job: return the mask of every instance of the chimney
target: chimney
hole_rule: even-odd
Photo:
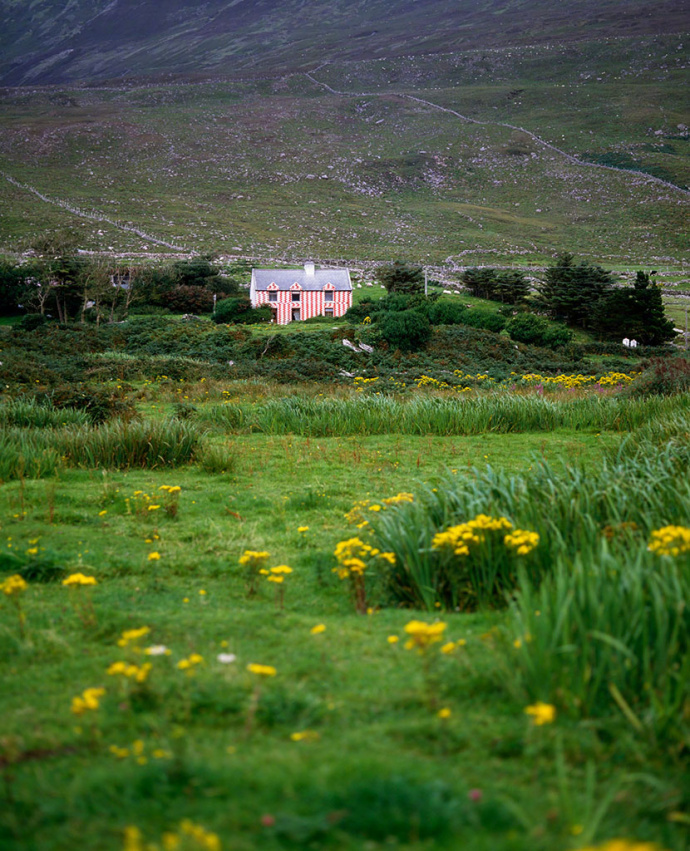
[[[304,265],[305,275],[308,277],[313,277],[315,273],[315,266],[313,262],[306,262]]]

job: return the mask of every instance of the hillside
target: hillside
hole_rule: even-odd
[[[564,5],[545,0],[341,0],[308,4],[298,0],[210,0],[201,4],[187,0],[71,0],[39,0],[30,4],[13,0],[1,0],[0,12],[4,33],[0,55],[0,85],[41,85],[129,76],[202,73],[244,74],[304,69],[326,60],[352,60],[553,42],[566,42],[605,37],[625,37],[678,32],[687,28],[690,10],[687,0],[624,0],[574,0]]]
[[[178,0],[159,6],[131,1],[24,4],[0,0],[5,32],[0,77],[13,86],[0,91],[0,251],[23,250],[46,231],[75,230],[82,249],[150,255],[159,252],[214,252],[254,258],[381,261],[397,257],[449,266],[482,263],[545,264],[560,249],[620,268],[681,269],[688,260],[685,233],[690,180],[690,118],[687,113],[687,38],[681,32],[687,3],[579,0],[564,7],[542,0],[452,3],[447,0],[302,4],[298,0],[192,4]]]

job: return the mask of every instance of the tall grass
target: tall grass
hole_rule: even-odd
[[[78,410],[69,408],[59,409],[52,406],[39,404],[33,399],[13,399],[0,403],[0,428],[17,427],[46,428],[59,428],[69,425],[87,425],[90,421],[88,414],[83,410]]]
[[[231,404],[206,406],[197,416],[200,421],[226,431],[242,433],[289,434],[309,436],[373,435],[395,433],[418,435],[471,435],[492,432],[500,433],[553,431],[557,429],[631,431],[649,420],[679,409],[690,410],[690,396],[671,399],[656,397],[632,400],[610,397],[601,398],[592,396],[565,401],[556,401],[533,396],[505,395],[499,393],[471,399],[453,399],[429,397],[416,398],[406,401],[384,396],[349,399],[319,399],[295,397],[275,399],[259,404]]]
[[[194,461],[202,437],[195,425],[174,420],[158,421],[115,421],[95,427],[79,426],[57,430],[14,428],[6,430],[0,438],[0,477],[6,480],[23,476],[39,477],[51,474],[61,466],[115,469],[174,467]]]
[[[669,524],[686,524],[690,515],[690,480],[685,473],[690,467],[690,443],[674,441],[663,449],[652,443],[641,443],[637,453],[612,455],[594,472],[572,465],[558,472],[542,461],[528,474],[518,476],[488,468],[460,478],[448,475],[435,489],[421,488],[415,494],[415,502],[390,507],[371,521],[377,547],[396,554],[396,565],[383,575],[384,594],[399,603],[432,609],[437,601],[448,606],[448,599],[440,594],[445,574],[440,553],[430,547],[435,533],[481,514],[507,517],[516,527],[538,532],[541,543],[528,557],[532,576],[537,579],[549,573],[558,557],[572,563],[579,553],[583,558],[597,552],[602,536],[611,542],[612,550],[623,560],[631,545],[646,540],[652,529]],[[494,589],[485,589],[485,596],[491,597]]]
[[[582,717],[621,714],[638,734],[649,730],[655,737],[690,737],[690,591],[690,558],[660,557],[647,552],[643,541],[624,560],[610,552],[607,542],[601,540],[596,556],[578,557],[572,562],[559,559],[549,577],[537,588],[524,572],[510,610],[507,675],[512,686],[528,700],[555,703],[564,711]]]
[[[161,422],[149,421],[111,422],[94,429],[83,428],[65,431],[60,435],[62,453],[70,464],[75,466],[126,469],[136,467],[148,468],[175,467],[192,461],[200,441],[200,434],[197,428],[185,422],[169,419]]]
[[[12,429],[14,430],[0,434],[0,482],[24,478],[41,478],[53,475],[63,464],[59,451],[41,439],[42,433],[29,430]]]

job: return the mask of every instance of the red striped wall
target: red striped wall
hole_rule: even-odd
[[[325,309],[332,307],[334,317],[341,317],[352,304],[352,291],[333,291],[334,301],[325,303],[324,291],[305,291],[299,290],[300,296],[299,302],[293,302],[291,298],[293,291],[277,291],[278,302],[269,302],[269,291],[265,290],[256,291],[256,304],[259,305],[268,303],[277,308],[277,324],[287,324],[292,321],[292,309],[300,308],[300,321],[314,316],[325,315]]]

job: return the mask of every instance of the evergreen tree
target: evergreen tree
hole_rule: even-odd
[[[594,329],[603,337],[611,339],[634,339],[645,345],[660,345],[675,338],[672,321],[666,318],[660,289],[651,279],[649,274],[638,270],[633,287],[623,287],[612,291],[598,302],[593,312],[592,323]]]
[[[489,299],[493,299],[495,292],[497,272],[492,268],[480,268],[474,267],[468,269],[463,272],[460,278],[461,282],[470,292],[474,296],[478,298]]]
[[[505,304],[516,304],[524,300],[529,293],[529,284],[523,272],[519,270],[513,270],[499,271],[493,268],[475,268],[466,269],[462,274],[460,279],[464,286],[476,297],[491,300],[499,301]]]
[[[422,266],[411,266],[396,260],[394,263],[377,268],[375,275],[376,280],[385,287],[388,293],[398,293],[411,294],[424,292],[424,279]]]
[[[613,275],[601,267],[582,261],[575,265],[572,253],[561,253],[558,258],[556,265],[547,269],[544,280],[539,288],[540,299],[546,309],[553,317],[581,327],[587,327],[588,321],[597,302],[610,291],[613,284]]]
[[[22,312],[18,305],[24,303],[34,288],[30,281],[31,275],[29,266],[22,267],[4,258],[0,258],[0,315],[15,315]]]
[[[530,286],[524,272],[517,270],[499,272],[495,278],[493,299],[501,302],[505,304],[517,304],[525,300],[529,294]]]

